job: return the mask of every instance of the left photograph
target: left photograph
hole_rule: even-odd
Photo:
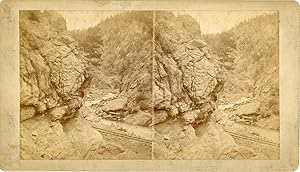
[[[152,159],[152,67],[153,39],[153,13],[146,11],[34,11],[19,11],[20,83],[20,156],[21,160],[62,160],[83,160],[88,159],[92,160],[111,159],[128,160],[143,160]]]

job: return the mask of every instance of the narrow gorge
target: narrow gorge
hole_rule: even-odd
[[[180,14],[170,11],[131,11],[117,12],[84,29],[69,29],[65,11],[20,11],[20,126],[21,159],[28,160],[48,159],[130,160],[216,159],[279,159],[279,71],[278,14],[274,13],[257,15],[237,23],[228,30],[217,33],[203,33],[201,22],[191,14]],[[98,12],[98,16],[106,12]]]

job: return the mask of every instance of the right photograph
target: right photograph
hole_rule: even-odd
[[[152,74],[153,114],[152,124],[153,130],[152,159],[161,160],[199,160],[246,159],[275,160],[279,159],[280,153],[279,77],[279,13],[275,11],[155,11],[153,18],[154,49]]]

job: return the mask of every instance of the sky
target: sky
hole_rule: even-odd
[[[86,29],[88,28],[96,25],[107,18],[115,15],[121,13],[121,11],[58,11],[58,13],[60,13],[65,18],[68,30],[75,30]]]
[[[231,28],[242,21],[266,13],[274,13],[271,11],[176,11],[172,12],[176,15],[181,14],[188,14],[197,20],[200,24],[201,32],[205,34],[214,33],[219,33],[227,30]],[[108,17],[121,13],[123,11],[57,11],[63,15],[66,20],[68,30],[85,29],[89,27],[94,26],[104,20]]]
[[[277,12],[275,11],[182,11],[178,12],[174,12],[174,14],[178,15],[179,14],[188,14],[190,15],[200,23],[200,28],[202,33],[206,34],[215,33],[219,33],[228,30],[233,27],[237,24],[247,19],[253,18],[259,15],[263,15],[265,13],[267,14]]]

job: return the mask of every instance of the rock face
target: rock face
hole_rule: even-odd
[[[154,112],[153,121],[155,130],[154,143],[153,147],[155,159],[219,159],[221,154],[231,150],[229,148],[234,147],[234,139],[224,131],[216,124],[209,125],[210,127],[203,126],[205,122],[213,123],[209,120],[217,105],[217,94],[222,88],[223,81],[219,76],[220,68],[216,60],[211,57],[210,52],[205,42],[201,37],[200,27],[197,21],[187,15],[180,15],[176,17],[173,13],[165,12],[157,12],[156,14],[154,31],[155,35],[155,53],[153,65],[153,76]],[[203,129],[205,132],[214,134],[202,134],[198,135],[195,129],[199,130]],[[211,140],[215,140],[214,144]],[[223,140],[223,142],[218,141]]]
[[[20,77],[21,83],[21,95],[20,99],[22,108],[35,110],[36,114],[51,113],[56,107],[65,106],[65,112],[60,111],[67,116],[67,111],[71,113],[77,110],[82,104],[81,98],[82,96],[84,84],[87,78],[84,71],[86,67],[80,55],[76,55],[77,52],[74,39],[61,33],[66,30],[64,19],[56,13],[47,11],[43,13],[37,11],[35,12],[27,12],[23,11],[20,16],[20,69],[21,73]],[[23,114],[21,114],[21,119],[28,119]]]
[[[75,40],[66,34],[66,23],[62,16],[55,12],[49,11],[42,12],[36,11],[20,11],[20,87],[21,92],[20,103],[21,110],[20,114],[21,126],[21,159],[62,159],[68,157],[75,159],[83,158],[91,148],[95,148],[102,140],[101,135],[87,125],[79,118],[68,121],[66,120],[74,117],[77,111],[83,104],[83,91],[89,82],[89,75],[85,72],[86,66],[83,56],[78,51]],[[67,133],[63,130],[66,125],[73,125],[74,129],[69,129]],[[78,127],[81,129],[73,142],[74,137]],[[84,140],[80,140],[84,137],[89,139]],[[82,149],[75,148],[80,146]],[[66,124],[63,127],[62,123]]]
[[[175,17],[172,13],[164,12],[156,12],[155,21],[153,21],[153,12],[130,12],[117,15],[106,20],[100,24],[92,28],[85,31],[72,33],[78,40],[88,54],[91,68],[102,75],[95,75],[91,84],[99,89],[108,88],[119,88],[120,96],[128,100],[122,103],[122,111],[130,115],[142,110],[146,114],[150,113],[154,116],[152,125],[162,122],[169,117],[175,117],[181,114],[190,112],[196,115],[192,122],[196,124],[201,121],[205,121],[208,116],[215,109],[216,93],[220,91],[222,85],[221,79],[217,76],[220,69],[215,61],[211,58],[207,45],[201,38],[200,25],[191,17],[186,15]],[[100,110],[119,113],[119,109],[111,108],[118,105],[121,103],[114,103],[115,99],[103,105]],[[129,120],[127,116],[127,121],[136,121],[136,119]],[[91,39],[95,34],[97,39]],[[164,115],[162,118],[158,114]],[[156,49],[153,53],[153,47]],[[98,60],[97,64],[93,63]]]
[[[257,158],[261,157],[260,152],[264,147],[258,149],[246,142],[234,140],[227,128],[239,128],[241,123],[279,129],[278,112],[278,53],[276,47],[278,42],[275,16],[267,15],[241,23],[230,30],[218,35],[211,40],[201,34],[199,23],[188,15],[175,15],[171,12],[150,12],[141,11],[121,13],[108,18],[96,26],[80,31],[67,32],[65,20],[56,12],[20,11],[20,75],[21,95],[20,99],[21,159],[152,159],[222,159]],[[147,145],[127,139],[131,136],[140,136],[148,139],[152,138],[152,144],[147,141]],[[114,135],[101,135],[97,130],[119,132],[128,136],[121,138]],[[249,130],[251,135],[258,135],[254,130]],[[265,23],[264,28],[256,23]],[[226,46],[219,48],[219,42]],[[261,128],[247,125],[242,126],[246,127]],[[213,54],[214,45],[217,53]]]
[[[206,46],[207,44],[199,37],[201,36],[199,24],[192,18],[186,15],[175,17],[172,13],[164,12],[156,12],[155,35],[155,57],[153,67],[154,113],[165,110],[170,117],[178,117],[182,114],[194,118],[192,123],[197,123],[196,118],[203,119],[207,117],[215,108],[215,103],[217,99],[216,94],[221,88],[221,81],[218,77],[219,68],[212,58],[210,58],[210,54]],[[195,114],[193,115],[188,115],[187,113]]]

